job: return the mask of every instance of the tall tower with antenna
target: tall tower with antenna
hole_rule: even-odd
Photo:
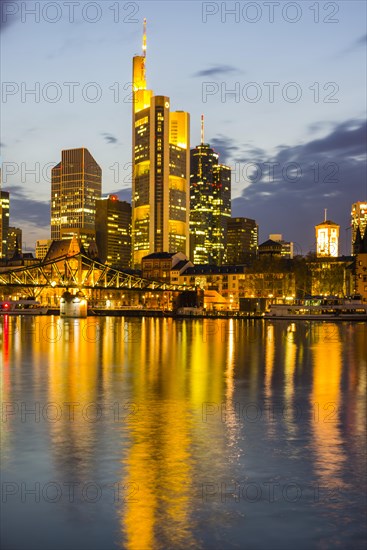
[[[219,163],[219,155],[205,142],[204,121],[204,115],[201,115],[201,143],[191,150],[190,179],[190,259],[196,264],[212,264],[221,265],[227,262],[227,223],[231,216],[231,168]]]
[[[133,57],[132,153],[133,180],[132,185],[132,232],[133,266],[139,267],[144,256],[154,252],[184,252],[188,257],[189,247],[189,114],[182,111],[170,111],[170,97],[154,94],[152,90],[147,89],[146,71],[147,23],[144,18],[142,54]]]

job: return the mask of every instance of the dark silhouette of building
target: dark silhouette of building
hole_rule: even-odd
[[[99,259],[104,263],[119,268],[131,268],[131,205],[124,201],[120,201],[117,195],[110,195],[106,198],[96,200],[96,241]]]
[[[227,264],[232,265],[236,265],[245,264],[249,260],[255,258],[257,254],[258,244],[258,226],[255,220],[242,217],[238,217],[234,218],[229,218],[227,224]]]

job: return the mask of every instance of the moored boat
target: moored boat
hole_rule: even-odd
[[[48,307],[42,306],[40,302],[36,300],[20,299],[22,300],[8,300],[0,302],[0,314],[5,315],[46,315],[48,312]]]
[[[295,303],[289,304],[272,304],[269,311],[265,315],[265,319],[302,320],[355,321],[367,321],[367,303],[363,302],[360,299],[350,298],[341,299],[337,298],[330,298],[314,297],[308,299],[300,300]]]

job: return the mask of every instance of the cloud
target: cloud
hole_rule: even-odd
[[[233,139],[220,134],[216,137],[210,140],[210,144],[213,149],[219,154],[219,163],[227,163],[228,159],[233,157],[233,152],[239,151],[239,147],[235,143]]]
[[[259,222],[261,233],[261,240],[267,239],[269,233],[283,233],[285,239],[292,240],[298,243],[298,249],[305,253],[314,246],[314,225],[322,221],[324,208],[328,208],[328,217],[340,225],[340,253],[350,254],[350,234],[345,234],[344,229],[350,225],[350,207],[352,203],[367,198],[367,169],[366,165],[367,131],[366,121],[352,119],[336,125],[329,134],[320,139],[314,139],[300,145],[278,149],[274,157],[254,156],[246,152],[242,155],[245,160],[232,174],[232,185],[242,186],[243,190],[241,196],[232,201],[232,215],[254,218]]]
[[[235,73],[239,73],[242,72],[238,69],[234,67],[227,65],[215,65],[210,68],[202,70],[197,72],[192,75],[194,77],[209,77],[209,76],[213,77],[222,75],[226,75]]]
[[[3,189],[9,192],[10,196],[10,225],[13,226],[23,227],[25,222],[30,225],[45,228],[49,235],[50,215],[50,206],[49,202],[42,202],[29,197],[21,186],[14,185]]]
[[[118,139],[116,137],[109,133],[102,133],[101,135],[104,137],[105,141],[109,144],[114,144],[118,143]]]
[[[18,2],[9,2],[9,0],[0,0],[0,9],[1,13],[0,20],[0,33],[2,33],[9,27],[19,19],[20,11],[20,7]]]
[[[362,47],[366,47],[367,41],[367,34],[361,36],[357,39],[351,44],[341,51],[339,52],[338,56],[342,56],[351,53],[356,50]]]
[[[112,194],[117,194],[119,198],[119,200],[124,201],[125,201],[131,204],[132,200],[132,188],[124,188],[113,192]]]

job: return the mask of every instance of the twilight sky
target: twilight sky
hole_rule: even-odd
[[[260,228],[260,242],[267,239],[269,233],[282,233],[285,239],[295,241],[297,252],[304,253],[314,248],[314,225],[322,221],[325,207],[329,218],[341,225],[340,253],[350,253],[349,215],[352,202],[367,199],[366,150],[366,3],[362,1],[318,2],[279,2],[121,1],[67,1],[17,2],[1,0],[1,116],[2,188],[11,192],[11,225],[23,227],[23,240],[28,250],[33,249],[36,239],[49,237],[50,167],[59,162],[62,149],[86,146],[103,169],[103,193],[118,192],[121,199],[131,201],[131,58],[141,51],[142,21],[145,16],[148,21],[147,74],[149,88],[157,94],[170,96],[172,109],[188,111],[191,116],[191,146],[200,142],[200,114],[205,114],[205,138],[220,154],[220,160],[232,167],[232,214],[256,219]]]

